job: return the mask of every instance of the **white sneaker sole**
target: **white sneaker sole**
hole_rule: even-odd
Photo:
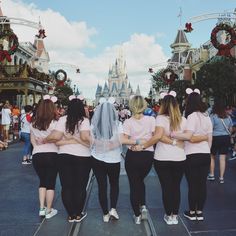
[[[53,213],[46,214],[45,217],[47,219],[49,219],[55,216],[55,214],[56,216],[58,212],[55,208],[53,211]]]

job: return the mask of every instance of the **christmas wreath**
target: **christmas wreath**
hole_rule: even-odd
[[[57,72],[56,70],[55,77],[57,84],[57,86],[64,86],[64,84],[67,79],[67,75],[65,71],[61,69],[60,68]],[[61,73],[63,76],[64,77],[61,77]]]
[[[9,50],[5,50],[2,48],[0,48],[0,62],[1,62],[5,59],[9,62],[11,62],[11,55],[15,53],[19,45],[18,38],[12,31],[2,31],[4,32],[0,32],[0,39],[4,39],[4,38],[8,37],[9,46],[10,45],[11,45]]]
[[[218,49],[218,51],[217,55],[224,56],[231,56],[230,51],[230,49],[236,45],[236,33],[234,29],[234,28],[227,24],[223,24],[223,23],[218,25],[212,30],[211,35],[211,42],[216,49]],[[217,33],[220,31],[226,31],[230,37],[229,43],[223,44],[219,42],[218,43],[217,37]]]
[[[161,76],[164,81],[166,84],[170,84],[174,82],[178,77],[177,74],[175,74],[173,70],[169,68],[165,69],[162,71],[162,72]]]

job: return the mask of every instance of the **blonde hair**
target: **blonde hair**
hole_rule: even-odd
[[[170,131],[176,131],[180,129],[180,125],[182,120],[182,117],[177,100],[172,96],[170,95],[166,95],[161,102],[160,110],[159,113],[160,115],[164,115],[169,116],[170,122]]]
[[[144,112],[144,111],[147,107],[147,102],[145,100],[142,96],[137,95],[133,97],[129,102],[129,107],[132,112],[133,115],[139,114]]]

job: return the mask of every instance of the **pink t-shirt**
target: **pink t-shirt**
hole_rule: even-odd
[[[128,119],[125,120],[123,126],[123,133],[129,136],[130,136],[130,138],[134,140],[141,139],[149,140],[152,137],[155,130],[155,118],[150,116],[144,116],[140,119],[136,119],[132,117]],[[153,146],[151,146],[144,150],[153,151],[155,151],[154,150]]]
[[[186,130],[191,131],[192,131],[194,136],[212,134],[213,130],[212,123],[210,117],[207,115],[209,114],[198,112],[194,112],[187,117],[187,121]],[[198,143],[191,143],[187,141],[185,143],[185,151],[186,155],[198,153],[210,153],[210,149],[209,145],[207,141],[203,141]]]
[[[45,138],[55,129],[57,122],[58,121],[52,121],[48,129],[44,131],[42,129],[41,131],[35,128],[34,129],[31,123],[30,125],[30,132],[34,134],[35,137],[41,138]],[[58,147],[53,143],[44,143],[46,144],[36,145],[34,146],[32,154],[48,152],[58,152]]]
[[[158,142],[156,146],[154,155],[154,159],[161,161],[184,161],[186,158],[186,156],[183,148],[178,148],[180,147],[171,144],[167,144],[162,142]],[[165,115],[158,115],[156,119],[156,127],[162,127],[164,130],[164,135],[169,136],[170,134],[170,124],[169,117]],[[180,126],[180,130],[175,132],[182,133],[183,133],[186,127],[186,120],[183,116],[182,119]]]
[[[63,154],[61,153],[68,154],[78,156],[87,156],[85,157],[91,156],[89,147],[87,147],[83,145],[78,143],[79,144],[70,144],[59,146],[59,154]],[[79,130],[76,130],[73,136],[80,137],[80,131],[89,131],[90,133],[90,126],[89,119],[85,118],[84,119],[80,125],[79,126]],[[55,130],[65,133],[66,127],[66,122],[67,116],[64,116],[60,118],[55,128]]]

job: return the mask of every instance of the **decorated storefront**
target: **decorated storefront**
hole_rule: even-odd
[[[11,104],[15,104],[21,107],[25,105],[32,104],[39,101],[43,94],[48,94],[54,85],[52,77],[48,72],[48,69],[40,68],[36,65],[39,65],[41,60],[45,63],[49,63],[49,56],[44,47],[43,40],[46,37],[44,29],[42,35],[42,29],[39,29],[38,33],[35,37],[34,44],[28,43],[19,43],[17,36],[10,27],[11,19],[0,15],[0,101],[8,100]]]

